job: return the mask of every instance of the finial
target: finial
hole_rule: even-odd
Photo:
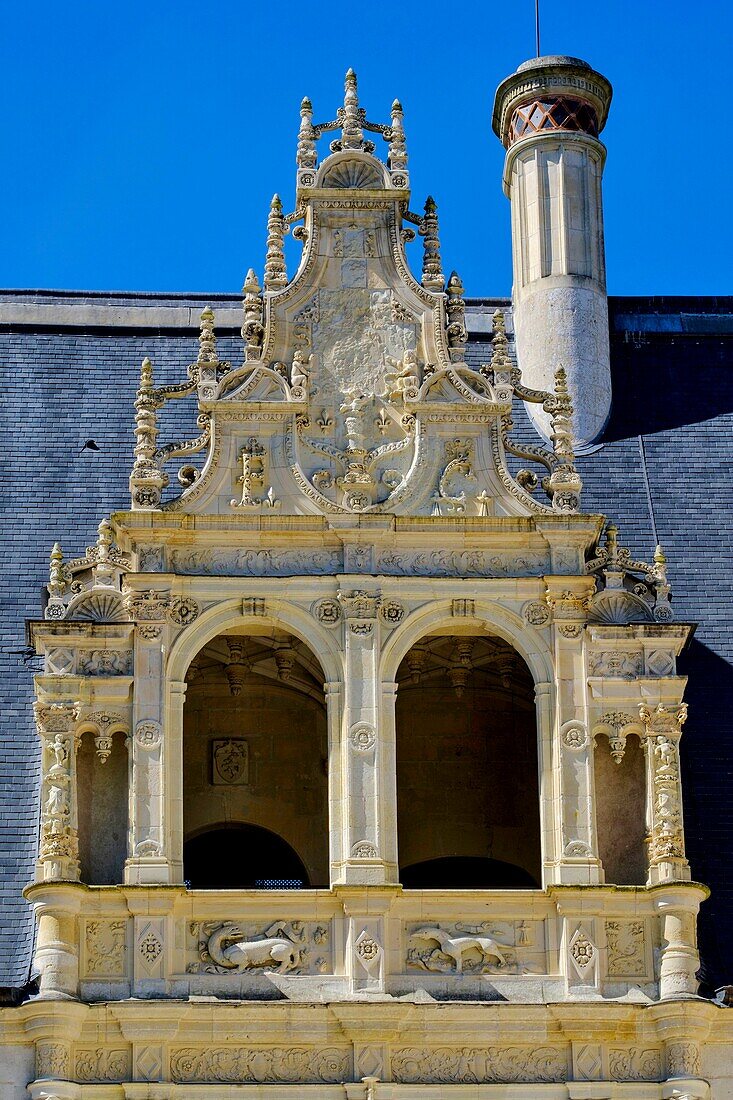
[[[296,163],[298,168],[314,168],[317,162],[316,141],[316,135],[312,120],[312,103],[308,97],[304,97],[301,103],[300,113],[301,118],[296,156]]]
[[[141,364],[140,384],[135,402],[136,416],[135,434],[136,438],[135,459],[130,478],[130,487],[133,509],[156,508],[160,502],[162,490],[168,483],[168,478],[157,466],[156,457],[158,429],[157,424],[157,411],[163,403],[154,390],[152,362],[146,356]]]
[[[257,276],[253,268],[249,268],[246,274],[243,286],[243,293],[248,294],[260,294],[261,290]]]
[[[140,382],[140,390],[151,390],[153,387],[153,369],[151,360],[146,356],[143,360],[141,365]]]
[[[345,89],[344,106],[340,113],[342,124],[342,148],[360,150],[364,147],[363,133],[361,127],[362,113],[359,109],[357,89],[357,78],[353,68],[348,69],[345,79]]]
[[[59,543],[55,542],[50,553],[50,564],[49,591],[50,595],[62,595],[67,583],[63,580],[63,553]]]
[[[392,105],[391,114],[391,127],[388,151],[388,165],[391,171],[397,169],[402,170],[406,169],[408,160],[405,135],[403,125],[403,109],[399,100],[395,99]]]
[[[438,228],[437,205],[432,196],[428,196],[425,205],[425,213],[418,231],[424,240],[424,249],[422,275],[421,283],[425,288],[438,292],[443,290],[445,280],[441,266],[439,232]]]
[[[508,340],[506,335],[505,316],[501,309],[497,308],[492,316],[492,348],[491,369],[495,372],[511,370],[511,363],[508,352]]]
[[[217,363],[218,359],[217,355],[216,340],[214,329],[214,313],[210,306],[206,306],[200,316],[200,326],[198,364],[206,364]]]
[[[45,612],[45,619],[54,619],[63,618],[65,611],[63,597],[67,584],[64,574],[63,553],[59,543],[55,542],[50,552],[49,581],[47,588],[49,595],[49,600]]]
[[[463,297],[464,288],[458,273],[454,270],[449,277],[447,288],[448,296],[446,307],[448,318],[447,333],[450,357],[452,361],[459,362],[463,359],[463,346],[467,340],[467,334],[465,324],[465,303]]]
[[[108,519],[103,518],[98,526],[97,551],[97,561],[106,560],[109,555],[109,551],[113,543],[113,529],[111,524]]]
[[[265,265],[264,288],[268,292],[286,286],[288,282],[285,263],[283,241],[287,228],[282,211],[283,207],[279,196],[275,193],[271,202],[267,225],[267,248]]]
[[[666,565],[667,559],[662,547],[661,544],[657,544],[654,554],[654,561],[657,566],[663,567]]]
[[[551,438],[557,463],[548,481],[548,487],[552,497],[553,508],[560,512],[576,512],[579,506],[582,482],[574,464],[575,459],[573,445],[572,419],[573,409],[567,386],[567,375],[561,364],[555,372],[555,381],[554,394],[544,402],[543,409],[551,415]]]
[[[260,286],[255,272],[251,267],[247,272],[244,282],[243,289],[244,299],[243,303],[244,319],[241,331],[242,337],[245,343],[245,361],[257,361],[260,357],[261,347],[264,334],[263,315],[263,304]]]

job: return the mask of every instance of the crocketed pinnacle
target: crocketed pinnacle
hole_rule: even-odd
[[[267,248],[265,265],[264,290],[276,290],[286,286],[288,281],[286,271],[283,242],[286,231],[286,223],[282,212],[283,208],[280,197],[275,193],[271,202],[267,226]]]

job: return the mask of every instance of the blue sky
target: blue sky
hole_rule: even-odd
[[[501,189],[503,152],[490,127],[495,85],[534,52],[534,0],[474,3],[289,3],[257,5],[239,0],[122,2],[38,3],[6,7],[0,46],[5,167],[0,185],[4,222],[0,255],[0,287],[237,292],[249,265],[262,272],[267,207],[273,191],[279,191],[288,210],[293,204],[295,143],[302,95],[313,99],[316,122],[331,118],[342,99],[344,70],[356,68],[361,102],[372,120],[387,122],[393,97],[403,100],[415,210],[431,192],[439,204],[444,267],[459,269],[469,295],[506,295],[511,287],[509,207]],[[606,132],[605,216],[609,292],[617,294],[730,294],[733,246],[731,199],[730,61],[733,17],[728,3],[706,0],[696,3],[613,0],[570,4],[542,0],[542,53],[570,53],[586,59],[613,81],[614,99]]]

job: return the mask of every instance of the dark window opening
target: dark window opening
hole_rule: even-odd
[[[184,878],[192,889],[289,889],[308,888],[309,882],[305,867],[297,854],[286,841],[274,833],[262,827],[246,824],[237,824],[208,830],[184,842]]]
[[[401,883],[407,889],[537,889],[539,885],[527,871],[510,863],[485,857],[467,857],[457,856],[437,858],[414,864],[401,870]]]

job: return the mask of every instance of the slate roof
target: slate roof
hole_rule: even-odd
[[[142,356],[151,355],[159,382],[180,380],[186,365],[195,358],[198,316],[206,303],[216,310],[220,358],[241,358],[237,295],[80,294],[65,292],[0,291],[0,358],[5,465],[3,483],[0,672],[0,986],[21,986],[28,980],[32,943],[30,911],[20,892],[31,878],[37,843],[39,760],[31,710],[33,660],[24,655],[24,618],[38,616],[52,541],[59,540],[67,556],[77,555],[94,540],[100,517],[129,503],[127,484],[132,452],[133,402]],[[712,897],[703,907],[700,928],[704,990],[733,981],[733,764],[733,587],[729,562],[733,499],[733,298],[611,298],[610,311],[614,402],[602,447],[578,460],[584,482],[583,510],[609,513],[621,527],[621,542],[648,559],[659,540],[667,553],[676,620],[698,622],[697,633],[679,665],[690,678],[687,697],[691,708],[682,743],[686,837],[694,877],[712,887]],[[487,362],[491,312],[506,299],[468,300],[469,361]],[[186,402],[173,402],[163,432],[189,435],[193,420]],[[88,438],[96,441],[99,451],[82,448]],[[116,310],[114,326],[108,324],[110,307]]]

